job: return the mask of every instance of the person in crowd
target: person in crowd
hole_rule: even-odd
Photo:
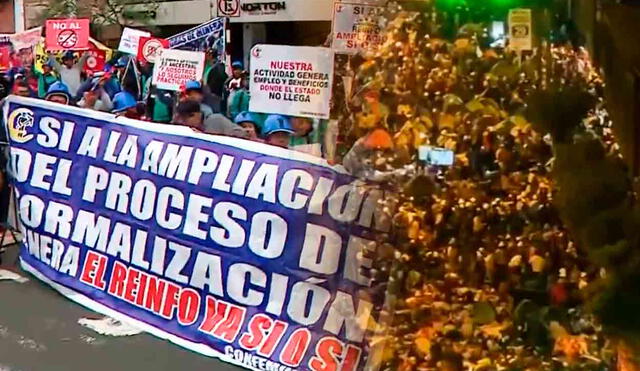
[[[260,121],[256,114],[246,111],[244,111],[235,116],[234,122],[241,127],[247,132],[248,137],[247,139],[254,141],[262,141],[259,139],[260,133],[260,128],[259,123]]]
[[[394,146],[393,139],[387,131],[381,128],[377,128],[372,130],[366,135],[356,141],[353,146],[344,157],[343,161],[343,165],[348,172],[357,177],[375,181],[383,180],[385,175],[385,169],[381,169],[377,160],[386,156],[393,150]]]
[[[38,94],[39,98],[44,98],[50,86],[55,83],[58,79],[53,69],[53,64],[48,59],[43,65],[42,69],[42,73],[38,73]]]
[[[162,123],[167,123],[171,122],[173,114],[173,108],[175,104],[174,92],[160,89],[152,85],[150,91],[149,99],[147,101],[150,117],[152,117],[152,121]]]
[[[82,94],[82,99],[78,102],[78,106],[80,107],[92,109],[97,111],[108,112],[112,111],[113,105],[111,99],[103,87],[105,81],[103,76],[99,76],[91,79],[91,87]]]
[[[224,105],[225,109],[224,113],[228,115],[229,101],[230,103],[232,93],[241,88],[242,84],[242,78],[244,74],[242,62],[238,61],[232,62],[232,75],[228,77],[225,82],[224,89],[225,89],[224,96]],[[228,117],[233,117],[232,115]]]
[[[116,94],[120,93],[122,90],[122,86],[118,77],[117,73],[113,73],[109,71],[102,72],[105,76],[104,80],[105,80],[103,87],[105,91],[109,96],[113,100]]]
[[[66,51],[62,58],[62,64],[59,63],[53,54],[49,54],[49,62],[52,64],[53,68],[60,77],[60,80],[68,87],[71,97],[75,97],[81,84],[82,80],[81,76],[84,65],[89,56],[89,55],[86,51],[76,63],[73,51]]]
[[[218,113],[222,112],[224,93],[225,95],[225,83],[227,80],[228,76],[226,72],[224,63],[219,58],[217,49],[209,49],[206,54],[207,62],[204,75],[204,80],[209,94],[207,94],[208,98],[207,101],[215,113]]]
[[[219,113],[215,113],[204,121],[205,132],[211,134],[228,136],[240,138],[248,139],[248,135],[247,131],[240,126],[236,124],[224,115]]]
[[[239,84],[239,82],[242,78],[244,74],[243,63],[239,61],[234,61],[232,64],[232,75],[227,82],[229,86],[230,86],[234,84]]]
[[[72,98],[69,89],[65,83],[58,81],[50,86],[45,97],[45,100],[56,103],[67,105],[71,104]]]
[[[201,83],[198,81],[192,80],[186,82],[183,95],[186,99],[193,100],[200,103],[202,113],[205,120],[209,118],[213,113],[212,108],[203,102],[204,98],[203,89]]]
[[[138,103],[134,96],[128,92],[124,91],[115,95],[113,102],[113,107],[112,112],[118,116],[122,116],[133,119],[140,119],[142,115],[140,113],[138,107]]]
[[[30,97],[30,93],[28,84],[23,80],[19,80],[14,83],[13,94],[18,96],[25,97]]]
[[[289,120],[285,116],[279,115],[269,115],[265,121],[263,130],[266,143],[275,146],[283,148],[289,148],[290,137],[295,133],[290,124]]]
[[[324,139],[328,124],[328,120],[314,120],[310,118],[300,117],[290,117],[291,126],[295,133],[291,138],[290,144],[290,148],[294,149],[298,146],[298,150],[317,156],[322,156],[325,152],[326,148]]]
[[[29,72],[24,68],[19,68],[14,70],[13,80],[13,84],[14,90],[17,85],[26,86],[28,90],[28,97],[38,98],[37,91],[37,82],[33,84],[33,79],[29,79]]]
[[[173,124],[178,125],[189,127],[197,131],[202,132],[206,132],[203,123],[203,115],[200,107],[200,103],[191,99],[187,99],[180,102],[176,108],[176,113],[174,116]]]
[[[120,56],[113,65],[115,69],[115,75],[121,82],[126,72],[128,63],[129,63],[129,58],[126,56]]]
[[[249,95],[247,75],[243,73],[239,81],[239,85],[231,84],[228,102],[227,113],[229,117],[234,118],[240,113],[249,109],[250,93]]]

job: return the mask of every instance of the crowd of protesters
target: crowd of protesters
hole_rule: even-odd
[[[118,55],[106,64],[104,71],[88,74],[83,71],[89,53],[82,54],[78,59],[71,50],[62,54],[61,62],[51,53],[39,73],[33,66],[21,67],[2,75],[3,96],[10,94],[26,97],[39,98],[52,102],[106,112],[125,117],[159,123],[184,125],[205,133],[232,136],[293,149],[300,145],[317,144],[321,149],[321,137],[311,132],[318,133],[327,123],[305,118],[249,112],[248,75],[241,62],[233,62],[228,76],[226,66],[221,62],[215,49],[205,51],[206,63],[202,80],[186,82],[179,92],[159,89],[152,84],[153,65],[140,62],[128,55]],[[315,154],[323,155],[319,149]]]

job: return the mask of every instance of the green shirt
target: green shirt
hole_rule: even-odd
[[[305,136],[300,137],[292,136],[290,140],[290,148],[298,145],[313,144],[318,143],[322,145],[323,153],[325,145],[324,139],[328,124],[328,120],[314,120],[313,125],[313,129]]]

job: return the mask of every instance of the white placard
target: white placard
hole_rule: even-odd
[[[179,91],[182,86],[188,81],[192,80],[199,81],[202,79],[204,69],[205,55],[203,52],[198,52],[168,49],[162,49],[157,56],[156,63],[154,67],[152,83],[160,89]]]
[[[119,45],[118,51],[129,54],[133,55],[137,55],[138,51],[139,37],[149,37],[152,35],[148,32],[144,31],[125,27],[122,34]]]
[[[508,21],[509,25],[509,47],[514,50],[519,51],[532,50],[533,46],[532,29],[532,14],[531,9],[511,9],[509,13],[509,17]]]
[[[333,80],[334,54],[331,49],[319,47],[304,47],[258,44],[251,49],[251,80],[250,87],[251,93],[250,110],[254,112],[283,114],[292,116],[329,119],[331,93]]]
[[[384,7],[372,5],[347,3],[336,1],[334,5],[334,10],[332,28],[332,48],[338,53],[345,53],[352,54],[364,51],[374,51],[384,42],[385,36],[384,30],[385,24],[385,20],[382,14]]]

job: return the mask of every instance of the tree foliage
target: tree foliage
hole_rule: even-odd
[[[94,0],[90,3],[74,0],[54,0],[48,2],[47,7],[41,14],[41,19],[71,17],[90,16],[93,25],[100,26],[116,25],[125,26],[150,25],[155,18],[155,14],[159,6],[159,1],[155,0],[148,0],[144,1],[136,0]]]

